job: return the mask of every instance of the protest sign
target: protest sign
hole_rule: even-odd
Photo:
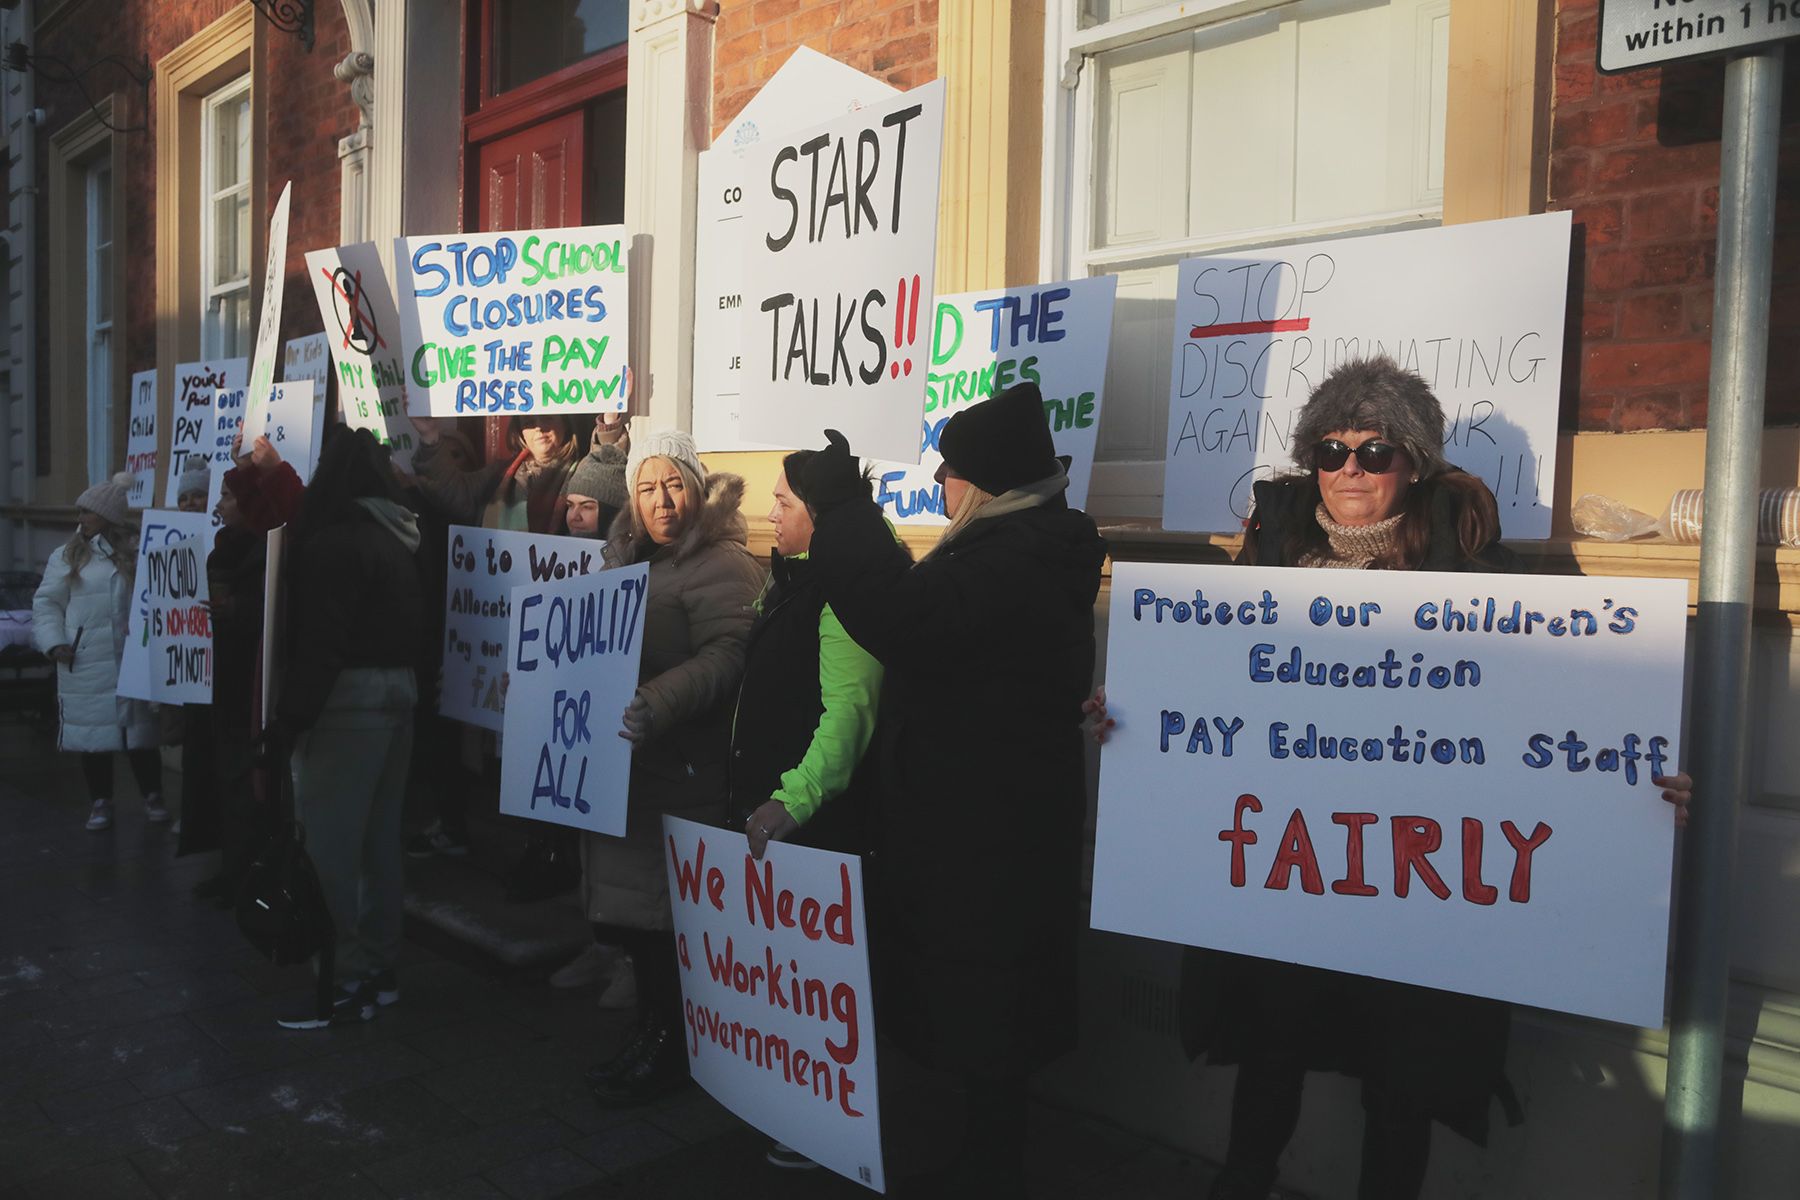
[[[380,252],[374,243],[366,242],[307,253],[307,273],[327,331],[325,336],[337,375],[340,419],[353,428],[366,428],[391,449],[394,463],[410,470],[416,435],[408,419],[408,395],[405,383],[405,355],[400,326]]]
[[[215,509],[222,494],[224,474],[233,467],[232,448],[238,434],[245,428],[248,388],[226,389],[215,392],[212,415],[204,449],[207,457],[209,472],[208,514]]]
[[[1444,407],[1447,459],[1486,481],[1498,501],[1504,530],[1510,538],[1545,538],[1550,532],[1571,215],[1555,213],[1305,244],[1265,252],[1186,260],[1179,265],[1175,304],[1163,519],[1166,529],[1237,532],[1247,515],[1251,482],[1293,467],[1293,431],[1300,408],[1330,371],[1344,363],[1383,354],[1423,377]]]
[[[313,398],[319,415],[314,422],[314,429],[322,435],[326,405],[327,383],[332,367],[327,340],[322,332],[288,340],[284,349],[282,379],[289,382],[306,381],[313,385]]]
[[[827,1168],[880,1192],[886,1189],[880,1140],[875,1035],[860,858],[771,841],[760,863],[751,858],[744,835],[664,815],[663,827],[683,1001],[684,1030],[692,1076],[713,1097],[749,1124]]]
[[[164,507],[173,508],[177,506],[180,475],[187,469],[189,457],[197,455],[203,460],[207,459],[216,394],[220,389],[244,388],[248,366],[245,358],[179,364],[176,369],[173,392],[170,459],[164,498]]]
[[[741,306],[743,358],[740,426],[744,436],[778,446],[817,446],[823,427],[839,428],[861,455],[916,462],[931,338],[944,90],[940,80],[800,132],[758,142],[744,157],[745,268]]]
[[[617,736],[620,714],[628,706],[637,687],[648,563],[543,583],[527,582],[511,589],[500,808],[504,813],[621,837],[625,834],[632,744]]]
[[[472,233],[401,238],[394,243],[401,340],[406,349],[409,412],[445,416],[535,412],[564,413],[625,411],[629,342],[629,234],[621,225],[497,233]]]
[[[1102,755],[1092,914],[1094,927],[1645,1025],[1661,1024],[1674,814],[1651,776],[1678,771],[1687,585],[1666,580],[1116,563],[1106,664],[1109,711],[1117,722]]]
[[[129,508],[142,509],[154,504],[157,468],[157,435],[156,424],[157,402],[157,372],[153,369],[135,373],[131,378],[126,470],[134,477],[128,495]]]
[[[315,401],[314,386],[310,381],[299,380],[272,385],[270,399],[263,409],[263,426],[257,436],[267,437],[280,457],[290,464],[303,482],[310,482],[317,463],[322,431],[317,425],[323,414]]]
[[[265,552],[260,684],[255,729],[267,729],[277,717],[276,699],[285,676],[287,643],[286,574],[290,566],[290,551],[287,525],[268,530],[265,540]]]
[[[292,185],[291,181],[284,186],[270,220],[257,330],[252,351],[247,401],[244,416],[252,429],[261,427],[260,409],[269,399],[279,357],[279,335],[285,285],[289,216]]]
[[[714,141],[712,148],[699,153],[697,167],[698,192],[695,255],[693,374],[693,434],[701,451],[761,450],[775,448],[744,439],[738,431],[744,332],[741,310],[745,280],[744,155],[757,143],[897,94],[893,87],[803,45],[797,49]]]
[[[147,644],[151,699],[166,703],[211,703],[213,674],[213,646],[206,567],[208,538],[191,536],[148,549],[143,560],[148,572],[145,588],[148,599]]]
[[[937,447],[944,425],[954,413],[1024,380],[1039,383],[1057,454],[1070,457],[1068,504],[1084,508],[1091,474],[1111,336],[1111,318],[1118,277],[1109,275],[1083,280],[941,297],[936,306],[919,465],[874,463],[875,499],[896,524],[942,525],[948,523],[940,486],[933,477],[942,459]]]
[[[512,615],[512,589],[522,584],[551,582],[601,570],[601,542],[576,538],[452,525],[448,530],[449,558],[446,592],[446,620],[440,712],[447,717],[502,732],[508,681],[508,638]]]
[[[150,617],[151,608],[149,555],[154,551],[182,541],[195,541],[202,568],[215,536],[215,526],[209,513],[189,513],[172,510],[153,509],[145,512],[142,517],[133,598],[127,610],[125,643],[120,662],[117,689],[118,695],[141,700],[163,699],[154,689],[151,655]],[[210,702],[210,674],[206,694],[196,702]]]

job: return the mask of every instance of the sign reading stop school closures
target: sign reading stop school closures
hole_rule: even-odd
[[[625,835],[632,744],[618,736],[619,718],[636,691],[641,653],[641,629],[649,564],[638,564],[546,583],[525,583],[511,590],[500,807],[504,813],[616,836]]]
[[[629,340],[628,233],[621,225],[497,233],[471,233],[396,239],[395,257],[402,346],[406,347],[408,403],[413,414],[447,416],[537,412],[564,413],[625,411]]]
[[[1651,777],[1678,770],[1687,585],[1675,580],[1118,564],[1114,572],[1107,653],[1108,705],[1117,725],[1103,750],[1092,906],[1093,927],[1651,1026],[1661,1024],[1674,814]]]
[[[217,392],[222,389],[230,390],[244,387],[248,366],[245,358],[179,364],[176,368],[173,392],[170,459],[164,501],[165,508],[174,508],[177,504],[180,478],[189,465],[188,459],[194,455],[205,461],[210,444],[213,409]]]
[[[157,387],[156,370],[134,373],[131,379],[126,468],[132,475],[132,484],[128,494],[128,506],[137,510],[154,504],[157,460]]]
[[[307,253],[307,272],[326,330],[325,338],[337,373],[340,418],[352,428],[368,428],[382,443],[390,446],[394,463],[410,471],[416,436],[408,418],[405,344],[381,255],[375,243],[366,242]]]
[[[942,459],[937,446],[945,423],[957,412],[1024,380],[1039,383],[1057,454],[1070,457],[1068,504],[1085,509],[1106,372],[1117,277],[1110,276],[939,298],[935,311],[932,364],[928,374],[920,465],[875,463],[875,499],[896,524],[947,524],[941,486],[933,477]]]
[[[151,699],[167,703],[209,703],[212,695],[213,647],[206,564],[208,539],[194,535],[150,549],[143,558],[148,572],[145,588],[149,599],[147,651]]]
[[[463,526],[450,526],[441,711],[442,715],[499,732],[503,730],[507,688],[509,628],[512,620],[512,589],[523,584],[552,582],[601,570],[601,541]]]
[[[1248,513],[1252,482],[1293,467],[1293,433],[1301,407],[1333,368],[1382,354],[1422,376],[1443,406],[1448,461],[1485,480],[1498,501],[1503,531],[1512,538],[1549,536],[1571,215],[1556,213],[1298,245],[1266,253],[1186,260],[1178,266],[1163,519],[1169,529],[1237,532]]]
[[[120,661],[117,689],[118,695],[141,700],[159,700],[178,703],[208,703],[211,698],[210,653],[206,660],[207,668],[205,692],[194,696],[194,687],[187,689],[192,699],[170,696],[166,675],[168,664],[165,660],[152,666],[152,607],[150,554],[183,541],[197,542],[197,555],[204,575],[204,565],[216,532],[210,513],[189,513],[171,510],[148,510],[142,516],[134,594],[127,611],[125,644]],[[161,683],[156,679],[158,669],[165,673]]]
[[[751,1125],[823,1166],[878,1191],[885,1191],[877,1092],[876,1047],[860,859],[771,841],[761,862],[751,859],[744,835],[665,815],[662,825],[683,998],[684,1028],[692,1076],[715,1099]]]
[[[742,305],[744,362],[740,424],[744,436],[776,446],[817,446],[826,427],[840,429],[859,454],[910,463],[918,459],[920,421],[930,360],[944,87],[940,80],[814,127],[759,143],[744,159],[745,267]]]

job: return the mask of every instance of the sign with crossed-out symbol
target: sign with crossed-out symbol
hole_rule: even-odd
[[[333,292],[333,312],[342,336],[342,347],[370,355],[377,348],[386,348],[374,314],[374,306],[363,289],[361,271],[353,272],[341,265],[330,271],[323,271]]]

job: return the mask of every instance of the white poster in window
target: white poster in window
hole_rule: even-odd
[[[136,373],[131,377],[126,469],[132,476],[132,484],[128,494],[128,506],[135,509],[147,508],[154,503],[157,468],[157,372],[153,369]]]
[[[1504,536],[1539,539],[1550,535],[1571,219],[1566,212],[1349,238],[1181,262],[1176,290],[1163,520],[1168,529],[1237,533],[1248,513],[1252,482],[1293,469],[1293,433],[1299,411],[1318,384],[1339,364],[1383,354],[1423,377],[1443,406],[1448,462],[1484,479],[1498,501]]]
[[[186,363],[176,366],[173,389],[170,460],[164,499],[164,507],[176,508],[180,477],[189,465],[190,456],[206,462],[215,398],[218,391],[244,388],[249,364],[245,358]]]
[[[380,252],[373,241],[310,252],[305,256],[308,276],[325,325],[327,345],[337,373],[339,418],[352,428],[366,428],[391,449],[393,461],[403,469],[410,469],[417,436],[408,417],[408,396],[405,378],[407,357],[400,324]]]
[[[281,459],[290,464],[303,483],[310,482],[317,463],[322,431],[319,426],[323,414],[315,401],[314,384],[301,380],[272,385],[270,399],[262,410],[263,426],[257,435],[267,438]]]
[[[291,181],[284,186],[269,224],[267,251],[257,330],[252,353],[245,416],[253,428],[260,427],[260,409],[267,402],[279,360],[279,337],[285,282],[290,204],[292,185]]]
[[[896,524],[943,525],[949,521],[935,473],[942,461],[937,443],[950,416],[1024,380],[1039,384],[1058,456],[1068,457],[1070,485],[1065,497],[1072,507],[1085,508],[1093,464],[1107,364],[1117,277],[1109,275],[1088,279],[942,297],[936,305],[919,464],[874,463],[875,499]]]
[[[189,539],[199,541],[199,558],[202,564],[210,552],[215,534],[215,525],[209,513],[187,513],[174,510],[153,509],[145,512],[141,520],[138,557],[132,601],[127,609],[125,645],[120,659],[117,695],[146,701],[161,699],[153,688],[149,620],[151,608],[149,555],[155,550]],[[210,701],[210,691],[202,702]]]
[[[930,354],[945,84],[939,80],[803,131],[758,143],[744,158],[745,270],[741,304],[743,353],[741,431],[747,438],[777,446],[817,446],[826,427],[840,429],[860,455],[910,463],[916,460]]]
[[[408,406],[415,415],[460,416],[539,412],[564,414],[625,411],[628,393],[630,235],[622,224],[515,232],[450,234],[396,239],[395,248],[401,340],[407,351]]]
[[[1112,584],[1106,679],[1113,731],[1102,753],[1092,908],[1093,927],[1655,1027],[1662,1021],[1674,814],[1651,777],[1679,770],[1687,586],[1678,580],[1117,563]]]

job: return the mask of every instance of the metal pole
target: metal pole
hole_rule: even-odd
[[[1660,1185],[1663,1200],[1710,1200],[1719,1194],[1720,1124],[1729,966],[1731,898],[1738,806],[1747,786],[1747,714],[1760,448],[1765,386],[1783,51],[1778,43],[1729,60],[1726,79],[1703,527],[1689,762],[1699,786],[1686,839],[1677,918],[1677,945]]]

